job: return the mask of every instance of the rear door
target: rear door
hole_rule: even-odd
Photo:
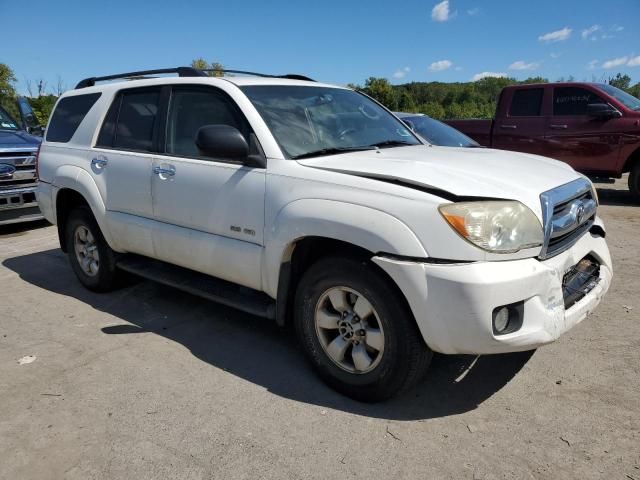
[[[232,98],[218,87],[194,86],[175,86],[172,91],[167,114],[166,137],[163,143],[164,153],[155,158],[151,184],[153,200],[153,214],[157,227],[153,237],[157,258],[256,289],[261,289],[261,261],[264,221],[265,169],[248,167],[222,158],[212,158],[201,155],[195,143],[196,132],[204,125],[220,124],[234,126],[243,134],[249,144],[256,148],[255,138],[248,122]]]
[[[543,86],[536,87],[509,89],[502,97],[503,110],[496,117],[493,128],[493,148],[536,154],[544,154],[544,138],[546,123],[543,110],[545,91]]]
[[[159,114],[162,90],[158,87],[122,90],[116,95],[104,121],[96,144],[91,153],[91,173],[97,184],[105,203],[109,225],[120,246],[131,252],[153,256],[152,227],[153,214],[151,192],[151,181],[153,156],[157,151],[160,126]]]
[[[584,86],[577,87],[571,86],[553,86],[553,106],[552,115],[547,119],[546,136],[546,155],[566,162],[579,171],[587,173],[615,172],[617,165],[617,159],[621,137],[620,129],[614,118],[600,119],[587,115],[587,105],[594,103],[608,103],[596,91]]]

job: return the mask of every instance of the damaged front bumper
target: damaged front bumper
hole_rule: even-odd
[[[450,354],[488,354],[530,350],[551,342],[580,322],[598,305],[610,286],[612,275],[612,265],[608,248],[602,234],[586,232],[569,250],[543,261],[533,258],[518,260],[447,264],[437,264],[398,260],[381,256],[374,257],[373,261],[389,274],[404,293],[426,343],[433,351]],[[492,314],[496,308],[513,304],[522,304],[521,325],[513,332],[500,335],[495,333]],[[579,282],[575,280],[576,268],[585,279]],[[595,224],[604,232],[602,222],[598,218]],[[590,265],[585,265],[584,259],[589,259]]]

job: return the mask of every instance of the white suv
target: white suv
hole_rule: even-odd
[[[555,339],[585,318],[595,308],[610,285],[612,270],[603,224],[596,215],[597,197],[591,182],[565,164],[543,157],[489,149],[441,148],[426,144],[384,107],[361,93],[296,76],[242,75],[235,71],[219,78],[185,67],[84,80],[60,98],[52,115],[39,156],[39,205],[48,220],[58,225],[60,242],[80,282],[96,292],[115,288],[120,270],[133,272],[295,328],[304,351],[321,377],[342,393],[363,401],[380,401],[416,383],[425,372],[433,352],[486,354],[534,349]],[[97,81],[138,76],[136,80],[95,85]],[[138,78],[152,74],[172,72],[179,77]]]

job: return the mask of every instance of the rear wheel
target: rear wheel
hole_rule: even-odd
[[[628,182],[629,189],[631,193],[635,200],[635,201],[640,202],[640,160],[637,160],[633,166],[629,175]]]
[[[310,362],[325,382],[338,391],[357,400],[368,402],[381,401],[413,386],[422,378],[433,354],[423,341],[412,314],[395,286],[371,264],[342,257],[327,257],[312,265],[303,276],[296,293],[295,320],[298,337]]]
[[[75,209],[69,214],[65,230],[65,234],[67,251],[71,266],[80,282],[87,288],[94,291],[103,292],[112,290],[116,287],[119,277],[119,273],[115,265],[115,253],[107,244],[89,208],[82,206]]]

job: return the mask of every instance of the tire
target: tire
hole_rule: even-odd
[[[424,376],[432,357],[432,352],[424,342],[411,312],[397,288],[372,264],[343,257],[326,257],[313,264],[304,274],[296,292],[294,318],[298,340],[311,364],[322,379],[330,386],[342,394],[362,402],[376,402],[385,400],[416,385]],[[345,359],[339,361],[342,352]],[[358,311],[363,318],[358,320]],[[362,355],[363,348],[367,355]],[[338,326],[334,328],[334,320]]]
[[[65,227],[65,237],[67,252],[71,266],[81,284],[90,290],[97,292],[106,292],[114,290],[118,286],[120,274],[115,265],[116,254],[107,244],[91,211],[87,206],[76,207],[69,215]],[[88,259],[84,263],[80,260],[84,258]],[[86,241],[82,242],[83,232]],[[84,246],[84,251],[78,251]]]
[[[629,189],[633,197],[636,202],[640,202],[640,160],[636,161],[631,170],[628,179],[628,183]]]

